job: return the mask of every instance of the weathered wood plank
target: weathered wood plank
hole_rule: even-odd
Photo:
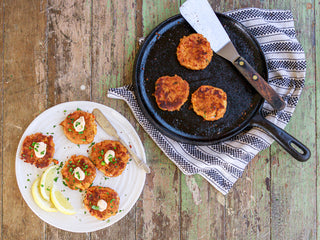
[[[315,74],[316,72],[315,81],[316,99],[315,103],[316,107],[315,117],[315,121],[314,123],[316,127],[316,151],[313,153],[316,158],[317,180],[316,186],[317,186],[316,190],[317,196],[317,208],[316,235],[316,239],[320,239],[320,221],[319,223],[320,215],[320,208],[319,210],[320,202],[320,193],[319,189],[320,183],[320,178],[317,176],[320,176],[320,171],[319,167],[320,161],[320,125],[317,121],[320,117],[320,60],[320,38],[319,34],[320,30],[320,21],[318,16],[320,15],[320,1],[315,1],[307,6],[315,9],[315,17],[313,25],[314,26],[312,47],[314,48],[315,60]]]
[[[72,1],[54,0],[49,0],[48,3],[48,85],[48,97],[49,105],[54,105],[65,101],[86,100],[91,100],[91,51],[90,47],[91,25],[91,1],[84,0],[80,1],[76,0]],[[90,234],[79,234],[62,231],[47,224],[46,235],[48,239],[90,239]]]
[[[49,96],[49,100],[52,105],[63,102],[81,100],[90,100],[91,96],[91,57],[90,46],[91,24],[91,2],[86,0],[76,1],[48,0],[48,23],[49,27],[48,36],[48,68],[49,86],[51,87],[48,92]]]
[[[3,50],[4,50],[3,46],[4,36],[4,13],[3,0],[1,0],[0,3],[0,43],[1,41],[0,48],[0,68],[1,80],[0,87],[1,91],[0,96],[1,94],[0,113],[0,136],[3,136],[3,105],[4,85],[5,83],[4,78],[4,74],[3,70],[4,70],[3,60],[4,54]],[[1,139],[0,142],[0,206],[3,206],[2,204],[3,202],[3,196],[2,192],[3,184],[3,170],[2,166],[3,162],[3,139]],[[2,218],[0,218],[0,239],[3,239],[2,232]],[[0,216],[4,215],[3,214],[3,208],[1,207],[0,210]]]
[[[305,50],[307,63],[307,73],[305,87],[300,100],[292,118],[285,130],[305,144],[310,148],[312,155],[308,162],[302,163],[296,161],[277,144],[273,144],[271,148],[271,191],[272,195],[271,202],[271,235],[272,239],[316,239],[316,168],[315,123],[315,91],[315,57],[314,47],[312,41],[315,37],[314,27],[313,25],[315,18],[313,9],[309,7],[310,1],[302,1],[297,2],[275,1],[270,1],[271,8],[292,9],[295,20],[295,25],[297,32],[297,36]]]
[[[180,189],[180,172],[171,161],[167,158],[147,135],[144,132],[141,136],[145,146],[148,162],[151,168],[151,174],[147,175],[146,185],[139,201],[138,201],[136,213],[137,217],[137,239],[179,239],[180,235],[179,230]],[[141,22],[143,27],[141,32],[145,38],[152,29],[166,19],[178,13],[179,1],[173,0],[156,1],[148,0],[142,1],[142,18]]]
[[[46,70],[45,66],[46,62],[45,40],[46,18],[45,11],[46,3],[40,0],[35,0],[31,2],[27,2],[22,0],[2,1],[6,13],[0,17],[5,19],[2,25],[5,29],[4,36],[3,55],[3,83],[2,102],[3,124],[2,139],[6,139],[3,143],[3,169],[7,169],[2,174],[3,183],[2,216],[2,239],[40,239],[44,237],[44,228],[45,224],[32,212],[24,201],[16,185],[15,168],[15,156],[16,150],[19,140],[27,126],[39,113],[45,109],[46,97],[45,86],[46,88]]]
[[[181,222],[181,239],[224,239],[225,234],[224,230],[225,222],[225,197],[215,189],[204,179],[200,175],[190,176],[181,175],[181,210],[180,214]]]
[[[269,149],[263,151],[249,163],[246,170],[241,178],[236,183],[233,188],[226,197],[226,239],[270,239],[270,178]]]
[[[135,121],[127,105],[122,101],[109,99],[106,95],[107,91],[110,87],[119,87],[131,82],[133,63],[136,52],[136,32],[135,19],[136,5],[134,0],[128,1],[93,1],[92,46],[92,100],[98,102],[105,104],[115,109],[120,112],[134,124]],[[108,236],[108,239],[135,239],[135,208],[133,208],[128,215],[115,224],[108,228],[91,234],[91,239],[102,239]]]

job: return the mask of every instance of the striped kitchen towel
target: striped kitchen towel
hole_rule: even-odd
[[[109,89],[107,97],[125,100],[133,112],[137,120],[145,130],[161,149],[176,165],[184,174],[188,175],[199,174],[207,180],[217,189],[223,194],[227,194],[237,180],[243,173],[248,163],[261,151],[269,147],[273,141],[268,135],[258,128],[253,128],[234,137],[230,140],[219,144],[204,146],[185,144],[175,141],[161,134],[145,117],[139,107],[134,94],[132,85],[118,88]],[[296,38],[296,35],[292,13],[286,10],[265,10],[253,8],[248,8],[227,12],[225,14],[241,23],[248,28],[251,33],[255,36],[261,47],[266,59],[269,77],[268,82],[285,101],[287,105],[285,109],[281,111],[276,111],[265,101],[262,112],[264,117],[279,127],[284,128],[288,123],[294,111],[304,86],[306,69],[305,55],[302,47]]]

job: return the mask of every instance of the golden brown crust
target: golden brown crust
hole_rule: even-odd
[[[63,127],[63,128],[65,136],[72,142],[76,144],[88,144],[92,142],[97,132],[97,126],[95,122],[95,117],[93,114],[79,110],[76,111],[68,115],[64,121],[59,124]],[[85,120],[85,130],[81,132],[79,132],[75,131],[74,126],[74,121],[75,121],[81,117],[82,116],[83,116]]]
[[[192,95],[191,100],[193,108],[196,113],[197,114],[203,117],[205,120],[210,121],[214,121],[219,119],[223,117],[226,111],[227,105],[227,95],[222,89],[206,85],[201,85]]]
[[[22,144],[21,155],[22,160],[27,163],[33,164],[38,168],[44,168],[49,166],[53,160],[53,156],[55,152],[55,145],[53,141],[53,137],[44,135],[41,133],[36,133],[31,135],[30,135],[25,138]],[[47,144],[45,156],[41,158],[37,158],[34,151],[34,144],[38,142],[43,142]]]
[[[179,111],[183,104],[187,101],[189,94],[189,86],[188,82],[184,80],[180,77],[176,75],[172,77],[168,76],[163,76],[158,79],[157,80],[155,84],[155,91],[154,95],[156,99],[157,105],[158,105],[160,109],[168,111]]]
[[[69,159],[68,159],[62,169],[61,168],[61,173],[65,182],[68,186],[70,189],[75,190],[84,190],[90,187],[90,186],[93,182],[96,176],[96,169],[92,162],[91,162],[89,158],[82,155],[74,155]],[[81,168],[81,169],[85,174],[85,179],[81,181],[77,179],[74,175],[74,171],[77,167]]]
[[[110,177],[115,177],[121,175],[125,168],[126,168],[128,161],[130,157],[127,150],[119,141],[105,140],[92,146],[89,157],[90,159],[96,167],[96,168],[105,174],[105,176]],[[115,153],[115,158],[112,159],[111,162],[107,163],[104,160],[104,156],[108,150],[113,150]]]
[[[119,208],[120,200],[120,199],[117,193],[113,189],[106,187],[97,186],[93,186],[88,189],[83,201],[84,204],[86,209],[88,210],[90,214],[100,220],[104,220],[112,216],[117,214]],[[100,212],[97,208],[98,202],[100,199],[106,201],[107,203],[107,207],[104,211]]]
[[[184,36],[184,37],[180,39],[180,42],[177,48],[177,58],[181,65],[189,69],[196,70],[201,70],[207,67],[212,59],[213,53],[212,48],[211,50],[210,44],[204,36],[197,33],[195,33],[188,36]]]

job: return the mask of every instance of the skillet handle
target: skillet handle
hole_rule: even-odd
[[[309,159],[311,154],[309,149],[299,141],[289,134],[264,118],[259,114],[255,116],[254,117],[251,122],[251,126],[253,126],[258,127],[264,130],[275,140],[293,157],[297,160],[301,162],[305,162]],[[297,151],[294,147],[299,148],[301,152]]]
[[[235,60],[233,64],[238,70],[247,80],[257,91],[275,110],[283,110],[286,105],[284,101],[270,85],[263,78],[260,74],[256,72],[254,68],[242,57],[241,56]]]

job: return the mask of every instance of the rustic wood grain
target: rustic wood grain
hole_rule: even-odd
[[[5,10],[4,19],[4,30],[3,53],[3,80],[4,82],[2,99],[3,127],[2,126],[3,151],[2,166],[6,170],[2,172],[3,186],[5,186],[2,191],[3,196],[2,207],[2,239],[38,239],[44,237],[44,228],[45,224],[30,210],[19,192],[16,181],[15,172],[15,155],[17,146],[20,138],[27,126],[39,113],[45,109],[46,96],[44,91],[46,78],[45,69],[45,50],[44,46],[46,22],[45,9],[45,2],[39,1],[26,2],[22,0],[14,0],[10,1],[5,1],[3,6]]]
[[[316,208],[317,212],[316,225],[316,239],[320,239],[320,224],[319,220],[320,216],[320,208],[318,207],[320,203],[320,191],[318,191],[320,184],[320,178],[317,176],[320,176],[320,171],[319,167],[320,161],[320,125],[318,119],[320,119],[320,63],[320,38],[319,34],[320,30],[320,21],[318,16],[320,15],[320,1],[315,1],[307,6],[310,8],[315,10],[315,18],[313,24],[314,29],[313,34],[314,39],[312,41],[312,46],[314,50],[315,58],[315,71],[316,75],[314,80],[315,82],[315,97],[316,95],[315,104],[316,109],[315,115],[315,119],[314,123],[316,127],[316,141],[315,139],[316,146],[316,150],[313,154],[316,159],[316,185],[317,189],[316,190],[317,196]]]
[[[269,149],[263,151],[249,163],[246,170],[241,178],[236,183],[226,198],[226,239],[270,239],[270,174],[269,153]]]
[[[315,140],[316,136],[315,134],[316,130],[314,125],[315,119],[315,108],[314,104],[309,104],[315,102],[315,67],[314,50],[312,40],[315,36],[313,31],[314,13],[311,9],[308,9],[308,1],[291,2],[279,2],[275,1],[270,5],[274,8],[291,9],[295,20],[295,24],[297,31],[297,36],[305,50],[307,65],[307,73],[305,87],[300,100],[292,118],[285,130],[301,141],[310,148],[312,155],[308,162],[302,163],[296,161],[277,144],[273,144],[271,148],[272,159],[271,166],[271,205],[272,209],[271,214],[271,237],[279,239],[316,239],[316,160],[315,155],[316,151]]]
[[[114,108],[125,116],[131,123],[136,124],[128,106],[123,101],[119,101],[109,99],[106,94],[109,88],[114,87],[119,87],[131,83],[134,58],[136,53],[136,33],[135,18],[136,6],[135,1],[93,1],[92,12],[93,12],[92,33],[92,101],[100,102]],[[129,214],[122,219],[117,223],[108,228],[95,232],[91,234],[91,239],[102,239],[108,236],[108,239],[135,239],[135,230],[136,226],[135,217],[135,206],[129,213]]]
[[[4,75],[4,67],[3,62],[4,54],[3,50],[4,50],[3,46],[4,38],[4,4],[3,0],[1,0],[0,3],[0,68],[1,80],[0,87],[1,91],[0,96],[1,94],[0,113],[0,137],[1,135],[0,142],[0,193],[0,216],[4,216],[3,215],[3,170],[2,166],[3,160],[3,137],[2,139],[3,133],[3,106],[4,86],[5,82]],[[0,219],[0,239],[3,239],[2,232],[2,217]]]
[[[48,84],[49,88],[48,93],[48,97],[49,105],[54,105],[62,102],[80,100],[91,100],[91,52],[90,48],[91,26],[91,1],[77,1],[49,0],[48,4]],[[88,239],[91,237],[87,234],[72,233],[57,229],[47,224],[46,233],[47,239]]]
[[[48,66],[49,86],[53,88],[49,90],[49,99],[50,103],[55,104],[68,101],[85,100],[90,100],[91,96],[91,54],[90,47],[91,25],[91,2],[86,0],[76,1],[48,0],[48,7]]]

